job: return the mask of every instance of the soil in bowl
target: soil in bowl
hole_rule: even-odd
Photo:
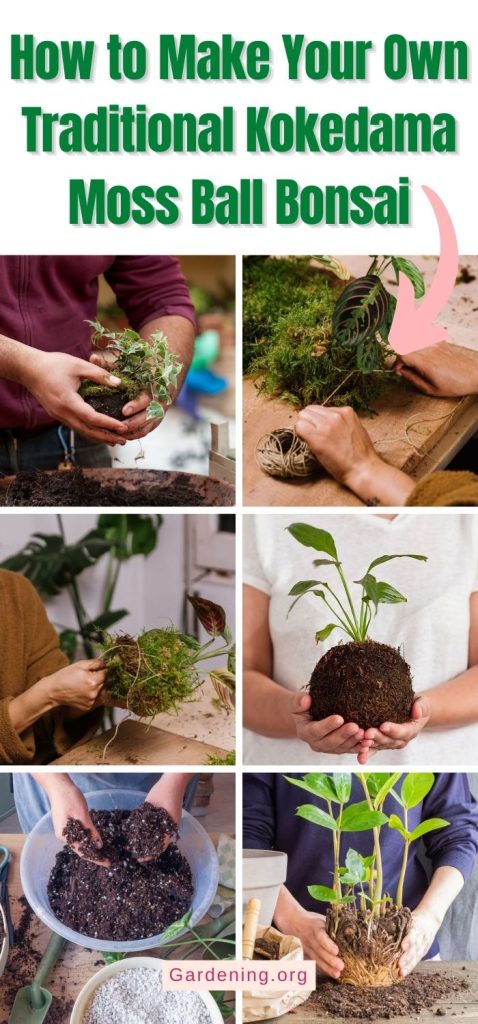
[[[385,908],[379,918],[371,917],[370,912],[366,914],[350,906],[329,907],[326,917],[326,927],[329,935],[338,946],[340,958],[344,961],[344,968],[340,980],[341,984],[347,984],[361,988],[372,987],[388,987],[400,979],[398,964],[401,954],[401,945],[410,927],[411,913],[408,908],[399,908],[392,905]]]
[[[385,722],[402,723],[409,720],[414,696],[410,668],[396,649],[388,645],[369,640],[360,643],[352,642],[337,645],[325,653],[313,670],[308,686],[308,690],[312,699],[310,714],[313,720],[322,720],[331,715],[341,715],[345,722],[352,722],[364,729],[373,727],[377,728]]]
[[[378,1019],[393,1020],[399,1017],[405,1017],[409,1020],[417,1020],[422,1010],[433,1010],[437,1002],[448,998],[469,988],[469,982],[465,979],[460,979],[437,973],[414,973],[387,988],[368,988],[360,989],[355,986],[329,981],[318,981],[317,988],[310,998],[317,1016],[335,1019],[352,1019],[376,1021]],[[439,1005],[433,1012],[438,1019],[447,1012]],[[461,994],[460,1001],[464,1000]]]
[[[210,501],[192,487],[187,474],[178,474],[173,485],[166,486],[162,484],[143,486],[136,484],[132,489],[110,480],[106,482],[87,476],[78,469],[73,471],[47,473],[40,470],[19,472],[0,497],[0,503],[10,506],[60,506],[71,507],[124,506],[128,507],[141,506],[165,507],[172,506],[196,506],[211,505]]]
[[[190,867],[173,842],[162,855],[140,864],[133,855],[129,845],[129,810],[93,811],[90,815],[103,840],[101,855],[111,861],[107,869],[80,857],[67,846],[58,853],[50,877],[47,890],[52,911],[64,925],[85,936],[112,941],[135,941],[159,934],[185,914],[191,905],[194,889]],[[75,841],[86,842],[87,837],[79,831],[77,822],[74,826]],[[137,823],[133,822],[133,842],[137,843]],[[94,855],[98,857],[98,849],[94,847]]]

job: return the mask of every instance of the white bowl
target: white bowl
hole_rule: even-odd
[[[107,966],[98,971],[86,984],[80,992],[75,1002],[70,1019],[70,1024],[83,1024],[85,1015],[93,995],[98,987],[112,976],[126,970],[142,967],[152,968],[160,972],[162,968],[161,961],[156,958],[142,956],[140,957],[133,957]],[[223,1018],[214,999],[210,993],[201,991],[197,993],[204,1003],[210,1015],[212,1024],[224,1024]]]
[[[9,942],[6,919],[2,905],[0,903],[0,919],[3,931],[4,938],[0,946],[0,978],[4,972],[9,952]]]
[[[27,838],[21,855],[20,870],[23,891],[34,912],[49,929],[65,937],[68,941],[90,949],[111,952],[141,952],[161,945],[163,936],[159,935],[129,942],[106,940],[84,935],[71,929],[58,920],[52,911],[47,892],[47,886],[57,853],[64,847],[54,834],[51,814],[46,814],[36,825]],[[200,823],[187,812],[183,811],[180,827],[178,847],[188,862],[191,869],[194,888],[191,922],[192,926],[199,922],[209,909],[217,890],[219,871],[217,855],[211,840]],[[90,809],[101,810],[125,809],[132,810],[144,800],[145,793],[138,791],[117,789],[84,794]]]

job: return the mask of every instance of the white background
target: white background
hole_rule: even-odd
[[[168,5],[142,0],[133,3],[85,0],[75,4],[21,0],[3,6],[0,33],[0,74],[2,133],[1,245],[3,253],[87,253],[106,249],[115,253],[196,252],[360,252],[437,253],[438,233],[434,216],[419,186],[426,183],[441,195],[455,223],[460,253],[476,252],[476,101],[473,73],[475,5],[402,1],[398,4],[344,0],[340,3],[300,1],[268,3],[244,0],[236,5],[180,0]],[[237,155],[34,155],[25,153],[25,123],[20,113],[21,105],[39,105],[51,111],[84,113],[109,102],[134,105],[144,101],[151,111],[220,111],[226,103],[237,108]],[[243,110],[249,105],[268,105],[276,111],[304,105],[311,111],[345,113],[367,104],[371,111],[452,112],[460,121],[458,154],[454,155],[305,155],[243,154]],[[401,174],[413,179],[413,223],[409,228],[357,227],[281,227],[273,224],[274,179],[289,176],[304,184],[395,184]],[[223,32],[248,41],[259,38],[269,41],[275,55],[271,78],[264,83],[160,82],[157,76],[157,41],[159,33],[196,33],[199,39],[219,39]],[[68,225],[68,178],[106,178],[109,184],[176,184],[184,197],[182,222],[176,226],[74,227]],[[39,39],[95,39],[98,45],[95,76],[92,82],[10,82],[10,33],[32,33]],[[289,81],[280,33],[304,33],[308,39],[373,39],[369,82]],[[395,31],[411,39],[464,39],[470,47],[469,82],[391,82],[382,69],[383,39]],[[218,184],[237,184],[241,176],[267,179],[270,212],[265,227],[193,227],[190,222],[190,177],[209,177]],[[106,39],[114,31],[124,39],[140,39],[150,48],[150,77],[136,83],[113,83],[107,74]]]

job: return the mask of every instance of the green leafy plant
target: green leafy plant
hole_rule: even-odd
[[[170,351],[167,338],[161,331],[153,333],[148,340],[143,339],[137,332],[129,328],[117,332],[109,330],[97,321],[87,321],[93,329],[92,344],[103,352],[114,356],[113,370],[121,381],[121,389],[125,391],[128,399],[134,399],[143,390],[149,391],[152,397],[147,409],[147,419],[163,419],[166,406],[171,404],[182,365]],[[91,381],[83,381],[79,390],[82,397],[86,399],[99,393],[111,393],[112,389]]]
[[[312,898],[329,905],[326,922],[328,934],[336,941],[346,966],[341,981],[364,985],[385,984],[398,979],[397,967],[402,940],[410,925],[410,911],[403,906],[403,890],[410,844],[432,831],[446,827],[450,823],[440,818],[425,819],[411,832],[408,827],[408,813],[428,795],[434,783],[434,773],[410,773],[403,776],[399,773],[356,773],[365,799],[351,803],[352,777],[350,773],[308,773],[301,778],[285,777],[288,782],[323,801],[326,807],[308,803],[297,807],[296,816],[331,832],[333,848],[333,885],[313,884],[307,887]],[[383,853],[381,843],[381,831],[384,827],[398,832],[405,842],[401,870],[394,893],[385,892],[383,886]],[[370,853],[365,856],[349,846],[342,855],[343,835],[370,831]],[[387,797],[393,798],[402,813],[388,814],[383,808]],[[370,964],[360,964],[367,947],[370,953]],[[390,927],[382,928],[386,915],[390,921]],[[366,941],[357,944],[356,939],[360,933]]]
[[[105,702],[125,709],[138,717],[152,720],[159,713],[177,713],[181,704],[193,699],[195,691],[209,675],[214,686],[216,675],[221,674],[227,677],[229,695],[234,692],[234,675],[230,668],[211,671],[204,664],[209,660],[224,656],[230,666],[233,653],[232,636],[222,608],[214,602],[192,596],[187,596],[210,638],[204,643],[172,626],[149,630],[136,637],[124,634],[116,635],[104,631],[97,643],[97,650],[107,666],[107,671],[103,698]],[[215,644],[219,638],[223,644]]]
[[[289,613],[304,594],[312,593],[324,602],[334,619],[315,633],[317,643],[324,640],[338,627],[354,641],[360,643],[367,639],[372,619],[376,613],[380,604],[393,604],[406,602],[407,598],[387,582],[379,581],[372,571],[380,565],[397,558],[410,558],[421,561],[427,561],[426,556],[414,554],[400,554],[379,556],[370,563],[362,577],[353,582],[361,587],[361,595],[357,604],[353,601],[348,583],[339,558],[335,542],[331,533],[304,523],[294,523],[287,527],[288,532],[300,543],[328,556],[314,560],[314,566],[319,567],[331,564],[336,569],[341,587],[342,595],[338,595],[327,581],[316,579],[298,581],[288,593],[295,598],[289,609]]]
[[[400,271],[410,278],[417,298],[424,294],[423,276],[414,263],[402,257],[374,255],[365,275],[347,284],[348,271],[337,259],[328,256],[284,258],[245,258],[243,310],[244,336],[244,369],[256,382],[259,391],[269,396],[277,396],[302,407],[311,403],[352,406],[359,413],[372,412],[371,403],[380,396],[388,385],[404,386],[391,369],[394,354],[389,343],[389,334],[397,301],[384,282],[385,275],[392,270],[397,281]],[[317,264],[328,273],[318,273]]]

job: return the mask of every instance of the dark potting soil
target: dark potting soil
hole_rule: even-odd
[[[88,477],[78,470],[48,474],[40,470],[19,472],[5,491],[0,489],[0,504],[7,506],[70,506],[81,507],[124,506],[128,507],[143,506],[169,507],[174,506],[199,506],[210,504],[205,498],[191,487],[187,474],[179,474],[173,486],[156,485],[145,486],[135,485],[134,490],[111,482],[102,484],[100,480]]]
[[[97,392],[93,394],[82,396],[84,401],[97,412],[121,421],[125,419],[122,410],[128,401],[128,394],[126,390],[122,388],[118,390],[109,388],[103,392]]]
[[[15,944],[10,949],[8,959],[4,973],[0,981],[1,1000],[0,1009],[0,1024],[8,1024],[8,1019],[16,994],[20,988],[30,984],[35,974],[42,955],[35,947],[37,936],[38,921],[26,900],[23,896],[18,899],[22,910],[19,923],[15,930]],[[69,1020],[73,1006],[73,1000],[55,996],[51,1005],[47,1018],[48,1024],[64,1024]]]
[[[278,960],[280,951],[280,942],[267,940],[260,938],[255,940],[253,959],[256,960]]]
[[[413,973],[391,987],[369,988],[361,989],[354,985],[345,985],[330,981],[318,981],[317,989],[310,998],[310,1002],[320,1016],[376,1021],[378,1019],[392,1020],[398,1017],[417,1017],[421,1010],[433,1008],[439,1000],[446,999],[469,988],[469,983],[464,979],[449,977],[439,973]],[[434,1012],[440,1017],[440,1006]]]
[[[377,728],[385,722],[403,723],[409,719],[414,696],[410,668],[396,649],[388,645],[369,640],[362,643],[351,642],[337,645],[325,653],[313,670],[308,688],[312,701],[310,713],[313,720],[320,720],[332,715],[341,715],[347,723],[354,723],[365,729],[373,727]]]
[[[121,825],[126,847],[133,858],[140,860],[144,858],[159,856],[167,838],[176,840],[178,836],[178,826],[164,808],[157,808],[146,801],[130,812]],[[103,847],[99,848],[92,839],[91,832],[83,826],[80,820],[69,818],[63,834],[68,845],[77,844],[80,853],[86,858],[95,860],[102,859],[115,860],[117,854],[107,835]]]
[[[161,856],[141,864],[132,855],[128,847],[128,829],[124,827],[131,814],[125,810],[93,812],[91,817],[103,840],[102,856],[110,860],[112,866],[105,868],[84,859],[66,847],[57,855],[48,885],[48,895],[53,913],[67,926],[80,933],[94,938],[124,941],[140,939],[159,934],[171,924],[181,918],[190,907],[194,890],[190,867],[175,845],[171,844]]]

